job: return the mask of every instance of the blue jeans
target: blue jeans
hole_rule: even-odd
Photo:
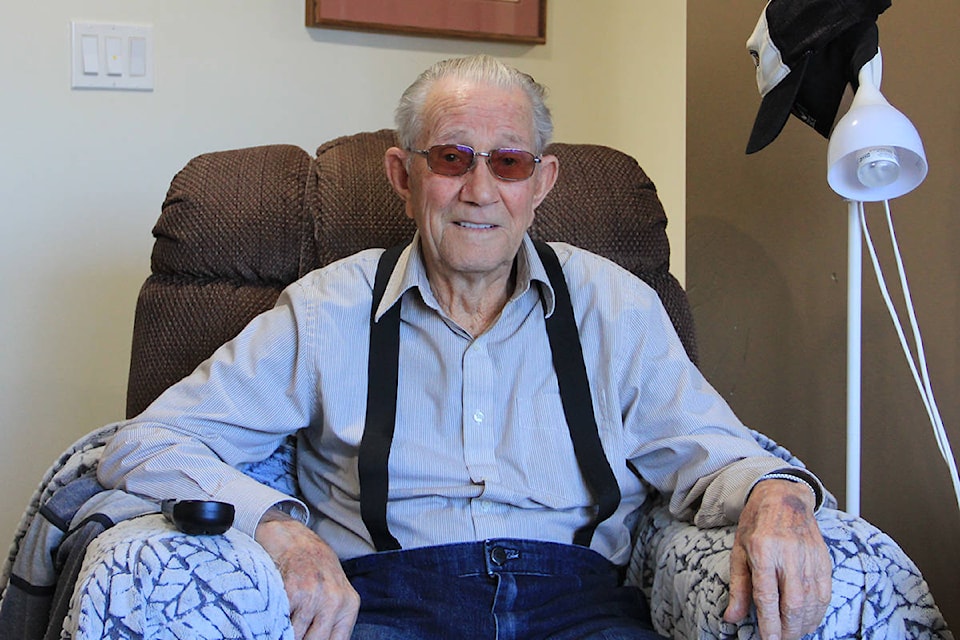
[[[535,640],[582,640],[661,639],[652,629],[648,607],[638,588],[621,586],[620,570],[595,551],[582,547],[524,540],[501,539],[372,554],[343,562],[345,572],[361,598],[361,607],[352,640],[443,640],[458,639]]]

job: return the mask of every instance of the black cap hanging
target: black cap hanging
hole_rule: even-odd
[[[746,47],[757,65],[757,82],[762,100],[746,150],[748,154],[761,150],[778,137],[791,113],[825,137],[829,136],[847,85],[851,84],[856,88],[859,69],[876,55],[878,48],[877,17],[891,5],[891,0],[769,0]]]

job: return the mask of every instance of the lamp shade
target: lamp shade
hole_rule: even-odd
[[[872,202],[892,199],[910,192],[925,179],[928,167],[921,139],[916,129],[907,117],[890,105],[879,90],[874,79],[877,74],[868,63],[859,74],[860,84],[849,110],[837,124],[828,142],[828,183],[835,192],[847,199],[862,202]]]

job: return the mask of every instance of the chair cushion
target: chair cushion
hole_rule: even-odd
[[[403,201],[393,190],[385,174],[384,155],[388,148],[397,144],[394,130],[383,130],[340,137],[317,148],[315,167],[317,183],[317,196],[315,236],[318,248],[318,267],[372,247],[388,248],[411,238],[415,230],[414,222],[405,215]]]
[[[142,288],[137,303],[127,397],[127,416],[135,416],[166,388],[188,374],[222,344],[236,335],[251,318],[272,306],[282,288],[314,267],[317,261],[313,232],[315,217],[307,208],[313,193],[311,157],[300,148],[289,145],[274,145],[204,154],[190,161],[174,178],[153,231],[156,240],[151,261],[152,273]]]

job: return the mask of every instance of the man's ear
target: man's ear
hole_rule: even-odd
[[[538,181],[537,190],[534,195],[534,208],[540,205],[555,184],[559,173],[559,161],[555,155],[544,155],[538,165],[534,179]]]
[[[393,188],[405,202],[409,200],[409,175],[407,169],[407,152],[397,147],[391,147],[385,152],[384,161],[384,165],[387,178]]]

